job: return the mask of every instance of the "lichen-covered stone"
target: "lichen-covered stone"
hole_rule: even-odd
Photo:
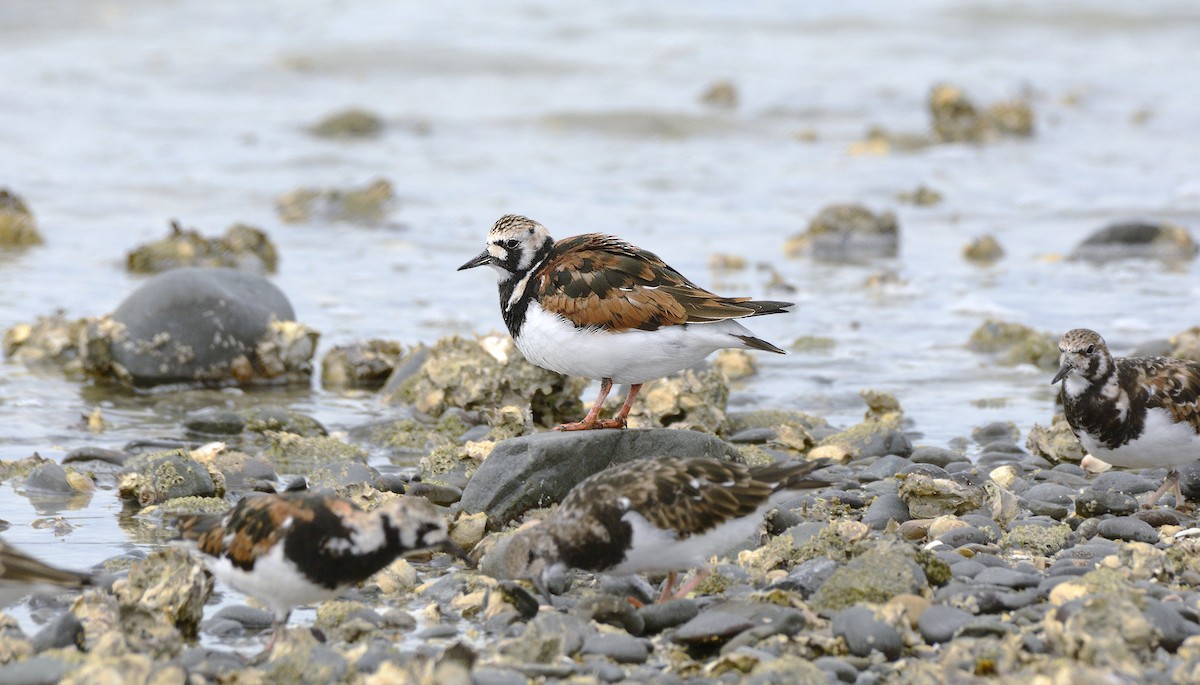
[[[1058,366],[1058,355],[1057,338],[1051,334],[1037,331],[1022,324],[988,320],[973,332],[967,345],[968,349],[981,353],[998,354],[1000,363],[1007,365],[1030,364],[1046,370],[1056,370]]]
[[[997,239],[988,233],[973,239],[963,250],[963,257],[969,261],[979,264],[993,264],[1004,257],[1005,251]]]
[[[453,407],[469,410],[485,409],[509,405],[530,406],[534,422],[544,426],[556,425],[569,420],[578,420],[584,413],[579,397],[587,382],[583,379],[565,377],[530,364],[521,355],[508,336],[491,334],[476,338],[449,337],[441,339],[431,348],[417,347],[407,353],[388,383],[385,400],[411,403],[420,412],[437,417]],[[404,360],[415,357],[422,360],[416,368],[411,368]]]
[[[329,189],[300,188],[281,195],[275,202],[280,219],[286,223],[300,223],[312,221],[335,222],[344,222],[367,225],[376,225],[382,223],[395,202],[395,190],[387,179],[376,179],[358,188]]]
[[[922,568],[912,559],[912,553],[906,548],[893,544],[882,544],[854,558],[834,572],[818,590],[812,601],[813,608],[825,611],[833,611],[849,607],[864,602],[883,603],[897,595],[908,593],[918,594],[929,585]]]
[[[1000,541],[1001,547],[1007,549],[1019,549],[1043,556],[1051,556],[1064,548],[1068,545],[1072,531],[1068,525],[1046,526],[1028,524],[1014,526],[1004,534]]]
[[[151,553],[145,560],[132,564],[127,577],[116,581],[113,586],[113,591],[122,606],[139,606],[162,614],[186,636],[193,637],[197,634],[199,623],[203,615],[203,607],[213,589],[213,578],[185,549],[175,546],[169,546]]]
[[[1028,137],[1033,134],[1033,113],[1028,103],[1018,100],[997,102],[982,110],[969,100],[962,88],[948,84],[939,84],[931,90],[928,101],[934,135],[939,142],[982,142],[1001,136]]]
[[[647,383],[637,398],[629,415],[630,426],[636,428],[647,428],[671,426],[719,434],[723,433],[728,392],[726,377],[719,369],[712,369],[699,373],[692,370],[685,370],[672,376]]]
[[[940,478],[921,473],[910,473],[902,480],[899,487],[898,494],[908,507],[911,515],[915,518],[931,518],[948,514],[955,515],[967,513],[980,507],[984,501],[984,494],[980,488],[970,486],[948,478]]]
[[[366,463],[368,454],[364,448],[344,442],[337,437],[325,436],[306,437],[286,432],[266,431],[265,435],[271,440],[270,444],[261,454],[283,473],[305,473],[321,465],[344,461],[354,461]]]
[[[0,188],[0,248],[17,248],[42,244],[43,240],[37,229],[35,218],[22,198],[5,188]]]
[[[141,455],[130,460],[125,467],[130,471],[122,476],[119,483],[119,492],[122,498],[133,501],[142,506],[161,503],[171,499],[185,497],[210,497],[223,495],[223,490],[218,492],[217,484],[208,469],[183,449],[169,452]]]
[[[308,129],[315,137],[341,139],[370,138],[377,137],[384,131],[385,125],[383,120],[379,115],[364,109],[352,107],[329,114]]]
[[[132,273],[151,274],[182,267],[227,267],[257,273],[275,273],[278,263],[277,250],[265,232],[258,228],[243,224],[234,224],[227,229],[225,236],[206,238],[194,229],[184,229],[176,222],[171,223],[171,232],[166,238],[138,246],[127,254],[126,269]]]
[[[869,420],[855,425],[844,431],[827,436],[818,445],[823,446],[833,446],[841,448],[854,457],[879,457],[891,454],[906,457],[912,454],[912,442],[901,432],[879,421]]]
[[[784,245],[784,255],[795,257],[809,251],[815,259],[837,262],[873,258],[897,256],[899,247],[899,225],[893,212],[875,213],[861,205],[853,204],[835,204],[823,208],[810,223],[806,232],[790,237]]]
[[[355,387],[374,388],[381,388],[393,371],[402,353],[402,346],[398,341],[377,339],[372,339],[333,347],[321,360],[322,373],[321,378],[322,386],[328,389],[339,389]]]
[[[1049,428],[1035,423],[1030,430],[1026,442],[1026,447],[1032,454],[1043,457],[1053,462],[1066,462],[1077,463],[1081,461],[1085,455],[1083,448],[1062,413],[1057,413],[1053,416]]]

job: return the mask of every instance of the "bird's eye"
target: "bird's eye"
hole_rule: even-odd
[[[510,249],[514,248],[518,245],[518,241],[515,239],[509,239],[504,241],[503,241],[502,245],[506,248]]]
[[[1095,345],[1089,345],[1084,353],[1089,354],[1089,355],[1093,353],[1095,349]]]

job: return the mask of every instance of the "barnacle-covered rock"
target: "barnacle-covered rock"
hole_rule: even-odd
[[[7,189],[0,188],[0,248],[10,248],[23,247],[41,244],[43,240],[36,227],[36,222],[32,213],[21,198]]]
[[[376,339],[371,339],[344,345],[335,346],[322,358],[321,365],[322,370],[321,381],[323,387],[337,389],[354,387],[375,388],[382,387],[395,368],[403,350],[399,341]]]
[[[785,243],[784,252],[788,257],[795,257],[807,251],[819,260],[836,262],[897,256],[899,247],[899,227],[895,215],[891,212],[876,214],[862,205],[854,204],[836,204],[824,207],[810,223],[806,232],[793,236]]]
[[[90,321],[79,348],[86,373],[137,386],[177,383],[216,384],[307,383],[311,375],[310,360],[319,334],[294,321],[292,306],[280,290],[260,276],[231,269],[180,268],[152,277],[123,301],[111,315]]]
[[[1033,135],[1034,127],[1032,110],[1026,101],[1018,100],[997,102],[981,110],[971,102],[960,87],[948,84],[939,84],[931,90],[928,101],[934,134],[939,142],[982,142],[1002,136],[1019,137],[1029,137]]]
[[[67,368],[73,366],[78,372],[78,340],[82,331],[88,326],[88,319],[69,320],[61,311],[49,316],[38,316],[33,324],[19,323],[6,330],[3,339],[3,350],[4,356],[29,365],[58,365]]]
[[[533,365],[524,359],[508,336],[490,334],[476,338],[450,337],[441,339],[429,349],[419,345],[405,355],[385,388],[385,400],[411,403],[420,412],[438,417],[452,407],[473,410],[509,405],[530,406],[534,423],[551,427],[569,420],[578,420],[584,413],[579,397],[587,383],[585,379],[565,377]]]
[[[326,222],[344,222],[368,225],[383,223],[395,200],[395,194],[392,184],[385,179],[376,179],[359,188],[329,189],[299,188],[277,198],[276,204],[280,219],[287,223],[301,223],[316,220]]]
[[[126,578],[115,581],[113,591],[123,607],[138,606],[162,614],[186,636],[195,637],[203,612],[203,607],[213,589],[212,576],[182,547],[169,546],[151,553],[146,559],[132,564]]]
[[[384,130],[385,126],[383,119],[379,115],[364,109],[352,107],[329,114],[308,129],[315,137],[341,139],[368,138],[378,137]]]
[[[712,369],[698,373],[689,369],[668,377],[647,383],[637,398],[629,415],[631,427],[658,427],[673,426],[718,434],[723,433],[728,392],[726,377],[719,369]]]
[[[133,273],[151,274],[182,267],[227,267],[257,273],[274,273],[278,265],[278,252],[265,232],[258,228],[243,224],[232,224],[221,237],[206,238],[194,229],[184,229],[176,222],[171,222],[171,234],[163,239],[138,246],[127,254],[126,269]]]
[[[909,456],[913,450],[911,442],[902,432],[886,423],[874,420],[867,420],[838,433],[827,436],[819,443],[819,447],[833,446],[839,448],[855,458],[873,456],[877,457],[893,454],[905,457]]]
[[[972,351],[989,354],[998,354],[1000,363],[1007,365],[1032,364],[1042,369],[1053,370],[1058,368],[1059,351],[1057,345],[1057,338],[1051,334],[1037,331],[1023,324],[988,320],[973,332],[967,345]]]
[[[1053,462],[1064,461],[1074,463],[1080,462],[1085,457],[1085,451],[1062,413],[1056,413],[1048,427],[1035,423],[1030,430],[1026,442],[1026,447],[1032,454],[1043,457]]]
[[[1200,361],[1200,327],[1193,327],[1174,335],[1167,339],[1171,349],[1164,356],[1195,361]]]
[[[948,514],[957,515],[967,513],[980,507],[984,501],[984,494],[981,488],[970,486],[948,478],[940,478],[921,473],[910,473],[900,483],[898,494],[908,507],[911,515],[915,518],[931,518]]]
[[[281,472],[303,474],[319,466],[337,462],[350,461],[366,463],[368,454],[364,448],[347,443],[335,437],[325,436],[316,436],[306,437],[286,432],[267,431],[265,435],[272,443],[263,451],[262,456],[270,461]]]
[[[130,471],[120,478],[119,493],[123,499],[131,500],[139,506],[159,504],[170,499],[195,496],[200,497],[222,496],[224,492],[224,479],[215,480],[209,468],[194,458],[185,450],[176,450],[167,452],[140,455],[130,460],[125,467]]]

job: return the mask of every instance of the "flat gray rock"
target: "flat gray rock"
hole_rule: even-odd
[[[715,458],[740,462],[741,456],[734,447],[713,436],[686,430],[646,429],[642,430],[606,430],[540,433],[501,441],[475,472],[462,494],[461,509],[470,513],[487,512],[490,528],[498,528],[519,517],[530,509],[545,507],[558,502],[580,481],[610,466],[643,458],[663,456]]]

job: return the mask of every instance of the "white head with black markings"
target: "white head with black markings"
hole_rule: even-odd
[[[485,265],[492,267],[498,273],[498,280],[505,281],[526,272],[534,265],[540,254],[547,252],[553,245],[553,240],[543,225],[527,217],[516,215],[506,215],[498,219],[490,230],[486,248],[481,253],[458,268],[459,271]]]
[[[1083,393],[1090,385],[1107,377],[1112,369],[1112,359],[1105,342],[1099,334],[1089,329],[1072,329],[1062,336],[1059,343],[1060,359],[1060,368],[1052,380],[1052,384],[1064,381],[1063,390],[1068,396],[1075,397]]]

